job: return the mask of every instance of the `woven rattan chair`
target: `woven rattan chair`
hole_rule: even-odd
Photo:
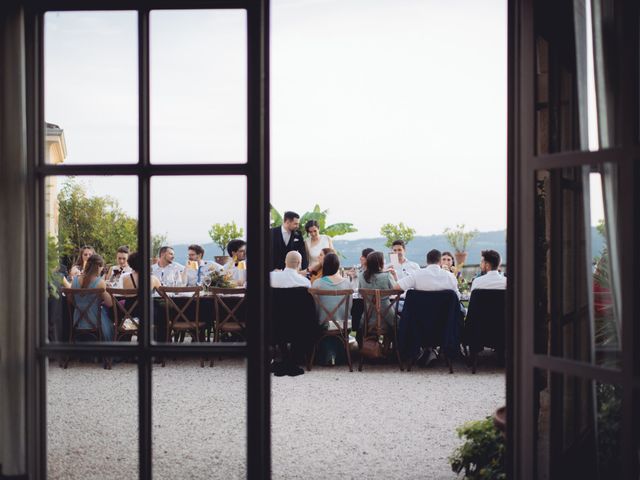
[[[172,338],[184,338],[184,334],[188,332],[191,334],[192,342],[202,340],[204,335],[205,324],[200,322],[199,313],[201,287],[164,287],[158,287],[157,290],[163,299],[165,304],[166,328],[166,338],[165,340],[168,344]],[[188,317],[187,310],[192,304],[195,306],[193,318]],[[191,293],[190,297],[174,297],[173,294],[184,294]],[[179,305],[174,299],[181,298],[185,300],[184,304]],[[201,358],[201,367],[204,367],[204,358]],[[165,367],[165,361],[163,357],[161,366]]]
[[[309,288],[309,292],[312,296],[319,310],[323,311],[326,315],[326,323],[328,327],[320,336],[314,344],[307,368],[310,371],[312,367],[318,345],[324,338],[333,336],[339,338],[344,346],[348,362],[349,372],[353,371],[349,345],[349,317],[350,305],[353,292],[353,289],[331,290]],[[342,297],[337,305],[330,310],[326,307],[322,301],[322,297]],[[345,309],[342,318],[336,318],[336,316],[341,309]]]
[[[373,339],[379,341],[380,336],[384,336],[384,344],[387,348],[392,343],[400,369],[404,372],[404,368],[401,358],[397,341],[398,337],[398,305],[402,291],[390,289],[386,290],[372,289],[361,289],[357,292],[362,296],[364,304],[363,327],[363,342],[368,339]],[[393,312],[393,324],[391,333],[388,330],[385,319],[389,311]],[[358,371],[362,371],[365,355],[360,355]],[[372,317],[375,317],[375,325],[371,328],[369,324]],[[382,305],[384,299],[389,299],[389,305],[383,306]]]

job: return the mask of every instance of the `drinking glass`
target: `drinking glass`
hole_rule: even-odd
[[[203,282],[204,282],[205,288],[205,293],[207,292],[211,284],[212,280],[210,276],[209,275],[205,275]]]

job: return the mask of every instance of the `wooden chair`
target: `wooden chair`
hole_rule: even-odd
[[[134,319],[136,316],[136,311],[139,302],[137,297],[138,293],[137,289],[106,288],[106,292],[111,296],[113,304],[114,334],[114,341],[119,341],[126,339],[130,341],[132,336],[138,334],[138,324]],[[132,302],[127,302],[127,299],[136,299]],[[126,320],[131,321],[125,326]]]
[[[102,341],[103,337],[100,307],[103,301],[102,296],[105,291],[103,288],[87,289],[79,288],[61,288],[60,290],[67,300],[70,329],[69,334],[69,343],[75,343],[77,335],[87,335],[95,337],[96,341]],[[90,301],[82,307],[77,304],[77,298],[90,297]],[[111,364],[110,360],[106,360],[103,365],[107,369],[111,369]],[[62,365],[65,370],[68,366],[69,358],[68,355]],[[90,326],[79,327],[78,325],[84,321]],[[95,307],[98,311],[98,315],[90,314]],[[78,312],[78,318],[74,321],[74,312]]]
[[[211,293],[213,294],[215,309],[214,342],[220,342],[222,334],[229,333],[239,334],[246,339],[246,319],[239,315],[240,310],[244,303],[246,293],[246,289],[242,288],[210,288]]]
[[[163,287],[157,287],[157,290],[165,302],[166,330],[166,342],[170,344],[170,340],[174,334],[177,338],[188,332],[191,333],[192,341],[200,341],[203,337],[205,324],[201,323],[199,317],[200,297],[201,287]],[[187,310],[193,303],[195,308],[194,318],[192,319],[187,316]],[[183,305],[178,305],[174,298],[182,298],[186,300]],[[190,297],[174,297],[170,294],[183,294],[190,293]],[[201,367],[204,367],[204,358],[201,358]],[[162,367],[166,366],[164,358],[162,360]]]
[[[363,342],[368,339],[378,341],[380,336],[384,336],[384,344],[388,347],[392,342],[400,369],[404,372],[404,367],[400,355],[398,343],[398,308],[399,302],[402,292],[392,289],[383,290],[375,289],[361,289],[357,292],[362,296],[364,304],[363,327]],[[388,332],[385,318],[391,310],[393,313],[393,323],[392,332]],[[364,355],[360,355],[358,371],[362,371],[364,359]],[[371,329],[368,324],[373,316],[375,316],[375,326]],[[389,299],[389,305],[382,307],[383,299]]]
[[[312,295],[318,308],[326,314],[326,322],[328,327],[315,342],[307,368],[309,372],[312,367],[318,345],[325,337],[336,337],[340,339],[344,346],[348,362],[349,372],[353,371],[349,345],[349,317],[350,305],[353,292],[353,289],[331,290],[309,288],[308,292]],[[336,306],[330,310],[325,306],[322,300],[323,297],[342,297]],[[344,307],[344,312],[341,319],[336,319],[336,314]]]

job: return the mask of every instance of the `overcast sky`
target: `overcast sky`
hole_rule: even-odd
[[[303,213],[317,203],[330,210],[329,222],[352,221],[359,231],[344,238],[377,236],[382,223],[404,221],[421,235],[438,234],[446,227],[461,223],[484,231],[506,228],[507,38],[506,1],[368,0],[276,0],[272,1],[271,76],[271,123],[272,203],[281,210],[290,209]],[[246,160],[246,19],[244,11],[202,11],[194,12],[151,12],[151,153],[153,162],[242,162]],[[137,61],[136,16],[134,12],[48,13],[45,20],[46,120],[64,128],[68,150],[67,163],[137,162]],[[171,242],[207,242],[210,224],[234,220],[245,226],[245,181],[241,178],[180,178],[161,178],[152,182],[152,232],[167,233]],[[110,178],[84,181],[93,193],[114,195],[129,213],[137,215],[135,181]]]

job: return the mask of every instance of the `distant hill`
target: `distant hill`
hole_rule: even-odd
[[[487,249],[497,250],[503,258],[503,263],[508,263],[506,256],[506,230],[481,232],[474,239],[468,249],[469,253],[468,264],[479,264],[481,251]],[[372,248],[386,253],[389,249],[384,246],[385,238],[374,238],[347,240],[334,239],[334,245],[343,257],[341,261],[344,266],[358,265],[361,252],[364,248]],[[444,235],[433,235],[429,236],[417,236],[409,244],[407,248],[407,258],[422,265],[426,263],[426,252],[434,248],[443,251],[452,250],[448,244]],[[598,255],[603,246],[603,239],[592,226],[592,256]],[[210,259],[221,254],[219,247],[212,243],[202,245],[206,252],[205,258]],[[183,263],[186,258],[188,245],[174,245],[177,261]],[[251,254],[249,245],[248,253],[249,259]]]

